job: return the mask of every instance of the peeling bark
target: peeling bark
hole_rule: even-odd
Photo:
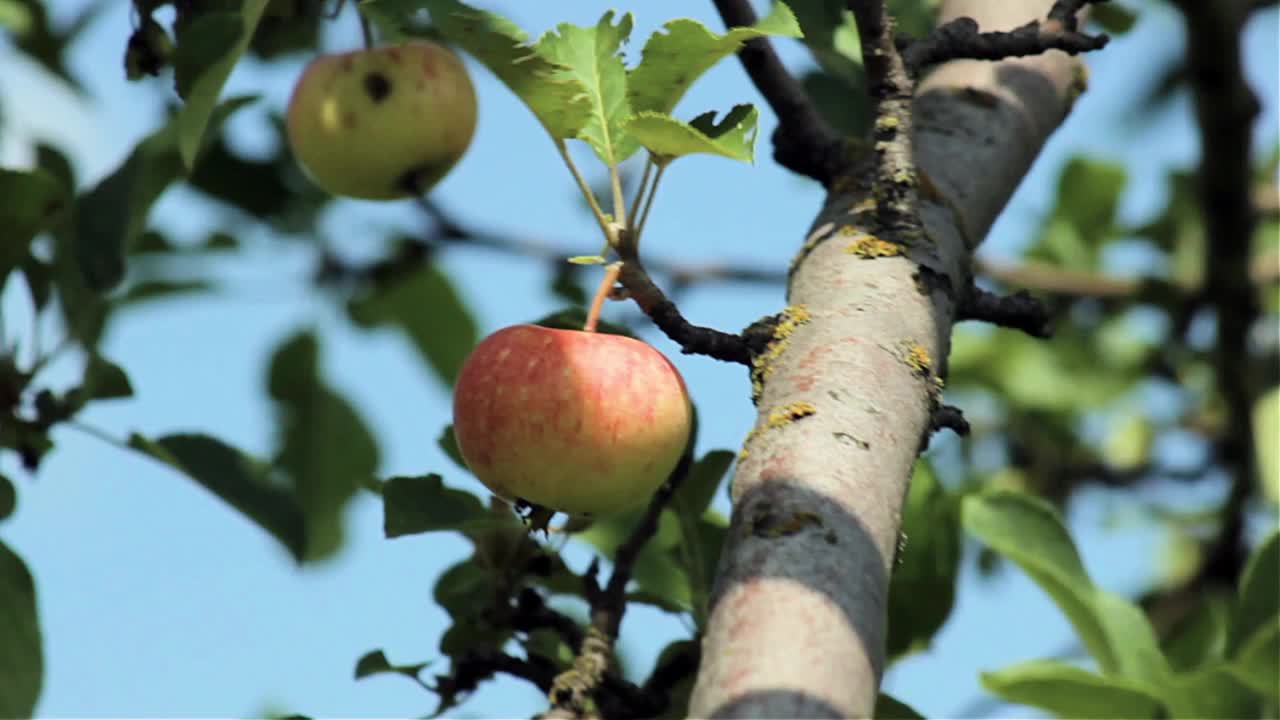
[[[834,182],[789,281],[789,303],[804,307],[808,320],[790,327],[784,348],[772,357],[759,402],[759,418],[732,481],[733,516],[716,583],[697,682],[688,712],[694,717],[870,717],[883,670],[887,590],[899,534],[901,506],[911,471],[935,409],[959,291],[970,281],[970,256],[1083,86],[1081,61],[1055,51],[1046,55],[998,62],[958,61],[941,66],[919,85],[913,106],[915,158],[920,171],[920,210],[926,237],[889,237],[903,252],[866,254],[849,247],[868,235],[870,184],[853,179]],[[943,5],[940,23],[967,14],[985,30],[1008,30],[1045,15],[1052,3],[1046,0],[951,0]]]

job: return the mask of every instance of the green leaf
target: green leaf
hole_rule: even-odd
[[[16,490],[11,480],[2,474],[0,474],[0,521],[10,516],[16,508]]]
[[[961,554],[959,501],[942,487],[927,461],[918,460],[902,510],[902,530],[905,536],[905,546],[900,550],[890,583],[889,595],[887,652],[890,658],[928,648],[934,636],[947,619],[953,607]]]
[[[1277,581],[1277,570],[1280,566],[1280,531],[1273,530],[1251,555],[1241,575],[1240,584],[1227,642],[1227,655],[1231,656],[1240,651],[1245,644],[1249,643],[1254,635],[1263,630],[1275,619],[1280,617],[1280,585]]]
[[[155,280],[140,282],[130,287],[126,293],[115,300],[117,307],[130,307],[153,301],[172,299],[176,296],[185,296],[214,290],[215,286],[207,280]]]
[[[671,505],[680,513],[695,519],[702,517],[709,507],[726,473],[736,457],[734,452],[727,450],[711,450],[692,465],[688,474],[672,498]]]
[[[649,37],[642,51],[641,62],[627,74],[627,92],[631,109],[636,112],[650,112],[668,116],[695,80],[723,59],[737,52],[744,42],[753,38],[769,36],[801,37],[801,29],[790,9],[784,3],[774,2],[768,15],[751,27],[736,27],[721,35],[716,34],[697,21],[689,19],[678,19],[665,23],[660,30]]]
[[[664,163],[681,156],[699,153],[717,155],[744,162],[753,162],[753,149],[757,127],[758,112],[752,105],[737,105],[717,124],[714,112],[705,113],[686,123],[664,115],[647,112],[636,114],[626,126],[628,132],[635,136],[640,143]]]
[[[318,342],[312,333],[301,333],[281,344],[273,354],[268,373],[268,391],[276,405],[280,435],[276,462],[291,478],[307,523],[307,560],[328,557],[340,547],[342,539],[342,512],[352,496],[375,475],[379,461],[379,450],[374,436],[349,402],[326,386],[320,375]]]
[[[476,324],[449,278],[435,266],[427,266],[415,272],[392,280],[349,302],[348,311],[353,321],[366,328],[389,324],[398,325],[414,343],[419,353],[445,383],[452,386],[465,359],[479,339]]]
[[[689,640],[678,640],[668,644],[660,653],[655,662],[654,668],[667,667],[680,667],[682,662],[689,670],[683,673],[672,673],[679,679],[671,686],[667,695],[668,705],[662,713],[657,716],[657,720],[682,720],[688,717],[688,706],[690,697],[697,674],[697,659],[700,655],[700,649],[697,642]]]
[[[532,322],[539,326],[558,329],[581,330],[586,322],[586,310],[581,307],[574,307],[558,311]],[[624,326],[600,320],[597,326],[598,332],[634,337],[634,333],[628,328]]]
[[[633,22],[628,12],[614,25],[614,11],[607,11],[593,29],[562,23],[539,39],[535,48],[540,55],[566,68],[567,74],[585,89],[590,109],[586,121],[574,136],[589,143],[601,161],[614,168],[636,149],[636,144],[624,139],[623,124],[632,115],[627,95],[627,74],[620,52],[622,46],[629,38]]]
[[[69,204],[69,189],[55,175],[42,169],[18,170],[0,168],[0,197],[5,199],[0,205],[0,282],[26,258],[32,239],[55,220]]]
[[[1162,639],[1162,649],[1175,671],[1187,671],[1224,658],[1229,621],[1228,599],[1213,593],[1205,597],[1200,606],[1167,631]]]
[[[0,717],[31,717],[42,689],[44,664],[41,634],[38,619],[35,586],[31,575],[21,558],[0,541],[0,625],[5,631],[0,635]]]
[[[1117,3],[1099,3],[1091,6],[1089,20],[1098,25],[1107,32],[1115,34],[1123,34],[1129,32],[1137,21],[1137,15],[1131,10]]]
[[[1239,649],[1230,668],[1233,677],[1258,692],[1264,694],[1273,700],[1280,700],[1280,617],[1273,616],[1258,628]]]
[[[1084,569],[1071,539],[1058,514],[1046,501],[1023,493],[1006,490],[996,490],[966,497],[962,504],[963,525],[967,531],[1016,564],[1050,595],[1071,622],[1080,638],[1103,672],[1158,687],[1167,681],[1171,671],[1159,648],[1153,631],[1144,613],[1129,601],[1094,586]]]
[[[468,469],[457,443],[454,428],[452,424],[445,427],[437,441],[438,446],[454,463],[464,470]]]
[[[186,102],[177,117],[178,146],[185,168],[189,173],[195,166],[196,158],[203,144],[206,131],[214,124],[212,118],[222,87],[251,40],[269,0],[243,0],[239,13],[211,13],[201,16],[182,32],[174,58],[175,72],[181,77],[191,77],[188,82],[181,83],[179,90]]]
[[[803,34],[803,42],[813,56],[819,67],[831,77],[848,87],[865,86],[865,80],[860,39],[855,18],[843,0],[791,0],[789,4],[794,11]],[[899,13],[894,9],[895,21],[900,19]]]
[[[422,663],[407,665],[392,665],[381,649],[368,652],[357,661],[354,672],[354,679],[359,680],[373,675],[384,674],[398,674],[410,677],[417,677],[418,673],[431,663]]]
[[[1253,432],[1255,439],[1256,460],[1259,486],[1264,496],[1273,504],[1280,503],[1280,384],[1267,391],[1256,401],[1252,411]]]
[[[475,9],[455,0],[423,0],[420,5],[430,11],[433,24],[445,40],[459,46],[486,66],[526,104],[554,139],[574,138],[592,117],[588,88],[566,67],[541,54],[539,50],[526,44],[527,34],[504,17]]]
[[[385,481],[383,492],[384,518],[384,531],[387,539],[405,535],[444,530],[460,530],[480,527],[499,522],[492,518],[482,502],[474,494],[444,486],[441,476],[435,474],[422,476],[397,476]]]
[[[883,692],[878,694],[872,716],[877,720],[924,720],[924,716],[913,708],[893,697]]]
[[[97,400],[129,397],[133,395],[133,389],[130,381],[124,370],[117,365],[99,355],[95,354],[90,357],[84,372],[84,383],[83,388],[89,398]]]
[[[15,0],[0,0],[0,28],[4,28],[18,36],[24,35],[31,29],[33,22],[31,11],[22,3]]]
[[[252,520],[282,543],[298,561],[302,561],[306,552],[306,526],[302,510],[293,494],[269,480],[266,468],[237,449],[209,436],[192,434],[175,434],[151,440],[135,432],[129,439],[129,446],[167,464],[191,478]]]
[[[981,673],[981,682],[987,690],[1011,702],[1041,708],[1056,716],[1066,718],[1112,718],[1123,719],[1156,717],[1162,706],[1160,697],[1142,685],[1119,677],[1102,675],[1056,661],[1031,661],[1014,665],[995,672]]]
[[[120,167],[76,201],[75,255],[87,287],[101,292],[115,287],[125,275],[125,254],[143,231],[150,208],[168,186],[184,174],[183,161],[178,149],[180,132],[178,116],[139,143]],[[228,100],[212,111],[206,121],[211,130],[216,129],[233,113],[255,99],[242,97]]]

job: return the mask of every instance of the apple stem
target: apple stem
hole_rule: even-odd
[[[605,274],[594,296],[583,328],[584,332],[595,332],[597,327],[599,317],[604,301],[614,286],[620,273],[622,262],[615,262],[605,266]]]

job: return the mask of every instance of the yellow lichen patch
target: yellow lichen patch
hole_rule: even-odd
[[[898,256],[904,253],[901,245],[881,239],[873,235],[861,235],[845,246],[845,252],[867,259]]]
[[[784,427],[799,419],[816,414],[816,407],[812,402],[804,401],[795,401],[778,407],[771,411],[767,417],[766,424],[768,428],[773,429]]]
[[[874,197],[869,196],[850,206],[848,212],[855,215],[870,212],[874,212],[877,208],[877,203]]]
[[[919,343],[914,341],[905,341],[902,345],[902,353],[900,357],[907,366],[923,377],[929,376],[931,372],[932,358],[927,349]]]
[[[898,128],[901,123],[897,117],[889,115],[882,115],[876,119],[875,124],[876,129],[881,131],[894,130]]]
[[[895,172],[892,177],[893,182],[902,186],[908,186],[914,184],[914,176],[910,170],[904,168]]]
[[[808,323],[812,318],[804,304],[796,304],[787,307],[782,310],[773,329],[772,339],[761,353],[753,358],[751,376],[752,381],[753,401],[758,401],[763,392],[764,384],[773,373],[774,364],[790,345],[790,337],[798,326]]]
[[[749,445],[757,434],[757,428],[753,426],[744,439],[738,457],[740,461],[746,459],[749,454],[748,444]]]

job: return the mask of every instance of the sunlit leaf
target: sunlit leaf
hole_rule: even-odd
[[[981,673],[982,684],[989,691],[1010,702],[1037,707],[1062,718],[1115,718],[1119,720],[1156,717],[1162,706],[1160,696],[1142,685],[1119,677],[1103,675],[1055,661],[1029,661],[996,671]]]
[[[1280,503],[1280,386],[1274,386],[1257,399],[1252,411],[1253,432],[1255,440],[1257,471],[1259,486],[1265,496],[1272,503]]]
[[[758,112],[752,105],[737,105],[717,123],[714,112],[705,113],[686,123],[667,116],[650,113],[638,113],[627,125],[627,129],[650,152],[661,157],[660,162],[668,162],[672,159],[691,154],[713,154],[745,162],[753,162],[753,149],[757,127]]]
[[[632,112],[627,96],[627,75],[620,52],[622,46],[629,38],[633,22],[630,13],[622,15],[615,25],[613,11],[608,11],[594,28],[588,28],[562,23],[539,39],[535,48],[540,55],[565,68],[567,74],[585,88],[590,110],[586,120],[575,136],[589,143],[599,158],[609,166],[615,166],[635,150],[634,142],[625,141],[623,125]]]
[[[69,189],[56,176],[42,169],[20,170],[0,168],[0,208],[0,283],[16,267],[22,263],[35,236],[50,225],[70,204]]]
[[[889,595],[887,652],[890,658],[906,653],[926,649],[934,636],[949,616],[953,606],[960,564],[961,546],[959,500],[942,487],[927,461],[918,459],[902,510],[902,531],[905,536],[892,572]]]
[[[411,534],[443,530],[459,530],[479,527],[493,523],[483,503],[473,494],[445,486],[440,475],[431,474],[423,476],[400,476],[391,478],[384,483],[383,493],[385,537],[393,538]]]

